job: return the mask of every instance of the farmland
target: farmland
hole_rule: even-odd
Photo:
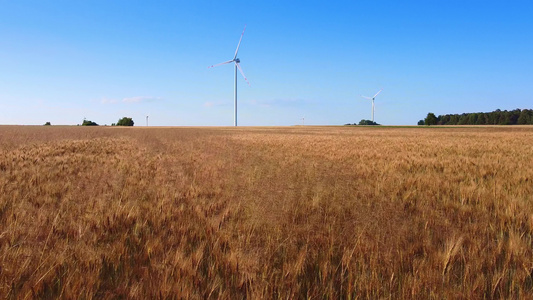
[[[141,128],[26,126],[0,126],[0,295],[4,298],[193,298],[291,298],[525,298],[533,292],[533,128],[515,126],[463,128],[296,127],[272,128]]]

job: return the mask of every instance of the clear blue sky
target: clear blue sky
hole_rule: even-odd
[[[150,114],[150,125],[208,125],[231,126],[233,122],[233,66],[227,65],[207,70],[210,65],[232,59],[243,27],[248,24],[239,53],[242,67],[250,82],[250,88],[239,74],[239,125],[291,125],[301,123],[331,125],[357,122],[371,118],[371,103],[359,95],[370,96],[384,88],[376,100],[375,118],[378,123],[392,125],[415,124],[429,112],[437,114],[489,111],[497,109],[533,108],[533,1],[449,0],[413,1],[90,1],[0,1],[0,124],[80,124],[84,117],[100,124],[110,124],[125,116],[132,117],[137,125],[145,125],[145,116]]]

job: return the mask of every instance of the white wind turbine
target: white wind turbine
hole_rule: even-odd
[[[234,62],[235,64],[235,71],[234,92],[234,126],[237,126],[237,69],[238,69],[245,80],[248,84],[249,85],[250,85],[240,65],[240,60],[237,56],[244,32],[246,28],[246,24],[245,26],[242,33],[233,59],[225,62],[210,66],[209,68],[215,67],[226,64]]]
[[[382,89],[376,93],[373,97],[367,97],[362,95],[360,96],[366,99],[372,100],[372,120],[370,121],[374,122],[374,101],[375,99],[382,90]]]

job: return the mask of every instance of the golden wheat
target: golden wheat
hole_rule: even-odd
[[[195,298],[528,298],[533,291],[533,127],[419,128],[321,127],[253,128],[115,128],[1,126],[0,131],[0,295],[5,298]]]

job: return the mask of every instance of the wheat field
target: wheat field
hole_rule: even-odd
[[[533,127],[422,128],[348,127],[214,128],[138,128],[35,126],[0,126],[0,297],[9,299],[54,298],[73,299],[216,299],[271,298],[296,299],[434,299],[533,298]]]

